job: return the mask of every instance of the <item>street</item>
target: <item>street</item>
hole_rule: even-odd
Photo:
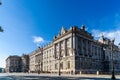
[[[76,77],[78,78],[74,77],[55,77],[41,76],[3,76],[5,77],[0,77],[0,80],[110,80],[112,79],[102,78],[89,78],[85,77],[87,78],[83,77]]]
[[[9,74],[3,73],[5,74],[0,73],[0,80],[111,80],[110,77],[111,76],[105,75],[107,76],[103,75],[105,76],[101,75],[103,76],[91,75],[81,75],[83,76],[75,75],[70,75],[72,76],[68,75],[69,76],[65,75],[60,76],[56,75],[42,74],[32,74],[18,73],[7,73]],[[120,79],[118,76],[116,80],[120,80]]]

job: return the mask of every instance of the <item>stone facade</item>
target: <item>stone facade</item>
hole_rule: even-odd
[[[5,71],[8,72],[28,72],[29,70],[29,56],[24,54],[20,57],[21,56],[15,56],[17,55],[13,56],[9,56],[6,60],[6,66]]]
[[[63,28],[61,29],[61,33],[58,34],[58,36],[55,36],[53,41],[52,43],[48,45],[43,48],[43,71],[48,72],[52,72],[59,73],[60,70],[60,73],[76,74],[79,73],[96,73],[96,71],[102,71],[103,68],[102,63],[103,58],[102,55],[102,48],[101,44],[94,40],[92,35],[86,31],[85,30],[85,26],[81,26],[83,27],[81,29],[75,26],[72,26],[68,31]]]
[[[20,63],[21,59],[19,56],[9,56],[6,60],[6,72],[21,72],[21,61]]]
[[[21,71],[24,72],[28,72],[29,70],[29,55],[23,54],[21,57]]]
[[[111,43],[109,39],[103,38],[103,35],[99,40],[95,40],[93,36],[88,32],[85,30],[85,26],[83,24],[81,28],[79,28],[76,26],[71,26],[69,30],[66,30],[66,29],[62,27],[61,32],[56,36],[54,36],[54,38],[52,42],[44,47],[36,50],[32,52],[29,56],[30,56],[30,71],[31,71],[35,72],[39,70],[41,72],[54,73],[73,74],[92,73],[110,73],[112,68],[111,61],[111,53],[112,53],[115,66],[115,70],[119,73],[120,63],[120,57],[119,59],[120,54],[120,50],[117,46],[113,44],[114,51],[113,49],[111,52]],[[39,63],[40,61],[40,65]],[[40,68],[41,67],[43,68]]]
[[[39,73],[43,71],[43,53],[42,48],[38,47],[38,49],[37,49],[31,53],[30,54],[29,56],[30,60],[30,64],[29,62],[30,66],[30,72],[38,72]]]
[[[103,68],[104,72],[110,73],[112,70],[112,57],[113,55],[113,59],[115,70],[116,73],[120,73],[120,50],[119,46],[117,46],[111,43],[111,40],[107,38],[102,35],[99,39],[98,41],[101,43],[102,43],[103,49],[103,56],[104,60],[103,62],[104,70]]]
[[[41,48],[42,47],[39,47],[28,55],[23,54],[21,57],[17,56],[9,56],[6,60],[6,72],[34,72],[39,73],[43,72],[46,73],[50,73],[75,74],[82,74],[87,73],[91,74],[96,73],[107,73],[107,74],[111,73],[113,65],[114,63],[115,71],[116,73],[120,73],[120,46],[115,45],[111,40],[107,38],[102,35],[98,40],[95,40],[93,36],[87,31],[86,32],[85,27],[83,24],[81,28],[79,28],[76,26],[71,26],[70,29],[66,30],[63,26],[60,32],[56,37],[55,35],[53,41],[49,44]]]
[[[29,72],[35,72],[35,51],[34,51],[30,53],[29,58],[30,59],[29,64],[29,69],[30,67]]]

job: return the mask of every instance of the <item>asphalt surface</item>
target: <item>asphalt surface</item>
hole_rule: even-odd
[[[0,73],[0,80],[113,80],[109,78],[111,78],[111,75],[98,75],[100,76],[94,75],[64,75],[66,74],[59,76],[57,75],[59,74],[35,74],[21,73]],[[120,75],[116,75],[116,80],[120,80]]]
[[[96,78],[82,77],[66,77],[60,76],[62,77],[51,76],[53,77],[47,76],[0,76],[0,80],[112,80],[108,78]],[[120,80],[120,79],[116,79],[116,80]]]

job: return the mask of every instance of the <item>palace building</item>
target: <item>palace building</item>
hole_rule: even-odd
[[[33,72],[37,72],[39,71],[47,73],[52,73],[73,74],[92,73],[97,73],[95,72],[104,73],[110,73],[112,69],[111,53],[113,56],[113,57],[115,69],[119,74],[120,68],[120,51],[119,47],[113,44],[114,48],[115,49],[111,51],[111,43],[110,39],[106,38],[103,36],[102,36],[97,40],[95,40],[93,36],[87,31],[86,30],[84,25],[82,25],[81,28],[80,28],[76,26],[71,26],[69,30],[66,30],[63,26],[60,33],[56,36],[54,36],[54,38],[52,42],[44,47],[36,50],[31,53],[30,54],[30,71]]]
[[[32,73],[56,73],[60,75],[61,74],[94,74],[98,73],[103,74],[110,74],[114,68],[116,74],[120,74],[120,43],[119,46],[118,46],[114,44],[114,40],[111,40],[105,37],[103,36],[105,35],[100,36],[98,40],[94,39],[94,35],[93,37],[92,34],[87,31],[84,25],[82,25],[81,28],[80,28],[76,26],[71,26],[68,30],[63,27],[62,28],[60,32],[57,36],[54,36],[54,38],[52,42],[47,45],[43,47],[39,47],[28,55],[22,55],[22,57],[16,56],[9,56],[6,60],[6,72],[28,72],[28,71]]]

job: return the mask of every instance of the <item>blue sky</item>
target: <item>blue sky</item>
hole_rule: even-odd
[[[83,24],[85,25],[88,31],[92,33],[95,37],[100,37],[98,36],[102,33],[107,37],[111,38],[115,37],[116,41],[115,44],[118,44],[120,41],[120,0],[2,0],[2,4],[3,3],[0,7],[0,25],[5,29],[4,33],[0,33],[0,67],[5,67],[5,59],[10,55],[21,55],[24,53],[28,54],[32,51],[36,49],[38,45],[42,45],[48,43],[53,40],[53,36],[58,34],[57,33],[61,30],[62,25],[63,26],[67,29],[69,29],[69,27],[73,25],[77,25],[79,28]]]

